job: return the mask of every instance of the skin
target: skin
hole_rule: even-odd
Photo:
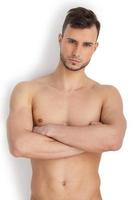
[[[98,45],[97,40],[97,31],[95,26],[83,29],[76,29],[72,28],[68,24],[63,36],[59,33],[60,59],[57,67],[54,72],[46,76],[40,77],[37,79],[17,84],[12,93],[10,105],[10,111],[7,123],[9,147],[12,154],[17,157],[25,157],[31,159],[33,173],[31,187],[31,200],[101,200],[100,185],[100,180],[98,172],[102,152],[109,151],[114,151],[120,149],[124,136],[126,128],[126,121],[123,112],[122,100],[119,92],[114,86],[108,85],[102,85],[86,76],[84,70],[90,60]]]

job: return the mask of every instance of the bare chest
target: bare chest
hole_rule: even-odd
[[[39,126],[49,123],[59,124],[74,125],[88,125],[90,121],[98,121],[100,117],[102,104],[102,100],[99,94],[93,90],[89,91],[85,90],[80,91],[76,91],[72,93],[66,93],[60,92],[56,90],[50,89],[46,89],[48,90],[38,92],[34,97],[33,102],[33,117],[34,125],[41,125]]]

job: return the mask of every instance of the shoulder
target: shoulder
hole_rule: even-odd
[[[12,95],[19,94],[19,95],[22,94],[29,93],[30,94],[31,89],[32,91],[32,85],[30,81],[24,81],[17,83],[14,88],[12,94]]]
[[[105,108],[114,107],[119,107],[121,109],[123,108],[123,104],[121,95],[117,87],[113,85],[100,85],[100,90],[101,92],[103,105],[107,107]]]
[[[103,84],[98,82],[94,80],[89,78],[88,80],[89,80],[88,88],[90,88],[90,84],[91,82],[91,86],[92,92],[93,90],[96,94],[101,96],[101,95],[105,97],[117,95],[115,96],[121,96],[120,93],[120,92],[116,86],[112,85]]]
[[[11,94],[10,101],[10,106],[13,108],[15,108],[22,104],[24,105],[26,101],[29,105],[29,103],[31,104],[32,97],[31,92],[32,94],[31,83],[28,81],[25,81],[17,83],[13,89],[13,90]]]
[[[115,93],[119,93],[119,90],[117,89],[118,88],[113,85],[111,85],[103,84],[94,80],[89,78],[89,84],[88,84],[89,86],[91,82],[92,87],[91,88],[97,91],[98,93],[98,91],[104,93],[110,93],[108,92]]]
[[[95,93],[101,98],[103,103],[104,103],[110,100],[111,101],[113,102],[113,100],[122,103],[122,98],[119,90],[116,86],[112,85],[107,85],[98,83],[97,82],[94,86]]]
[[[120,93],[117,87],[113,85],[109,85],[101,84],[97,82],[96,81],[93,87],[93,89],[94,89],[105,95],[111,94],[110,95],[112,94],[115,95],[116,94],[120,94]]]
[[[120,96],[120,92],[116,86],[112,85],[100,85],[101,92],[102,92],[105,97],[111,96],[109,97],[114,96],[119,96],[120,98],[121,94]]]
[[[14,88],[13,87],[12,96],[16,95],[14,96],[18,95],[16,96],[20,95],[19,96],[21,95],[22,97],[22,95],[32,97],[36,94],[36,92],[42,88],[43,87],[47,85],[47,76],[42,76],[44,77],[41,77],[27,81],[22,81],[16,84]]]
[[[14,87],[11,94],[11,102],[16,102],[21,101],[25,99],[26,99],[31,102],[34,91],[33,87],[34,89],[35,87],[35,83],[32,81],[22,81],[18,83],[14,86]]]
[[[13,91],[18,92],[26,92],[31,93],[37,89],[37,88],[42,87],[40,86],[44,84],[45,85],[46,76],[42,77],[41,77],[27,81],[22,81],[16,84],[13,90]]]

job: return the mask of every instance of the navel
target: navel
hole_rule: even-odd
[[[66,186],[66,181],[63,181],[62,184],[64,186]]]

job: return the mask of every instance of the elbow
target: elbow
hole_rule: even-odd
[[[18,149],[14,148],[12,148],[11,150],[10,148],[10,153],[15,157],[21,157],[21,153]]]
[[[122,142],[115,140],[113,141],[111,141],[103,145],[103,150],[101,151],[118,151],[122,146]]]
[[[21,147],[17,144],[19,143],[15,144],[12,144],[10,147],[10,153],[15,157],[23,157],[24,154]]]
[[[123,139],[124,138],[120,138],[117,136],[113,136],[112,139],[111,138],[109,142],[106,146],[106,150],[109,151],[117,151],[122,147]]]
[[[122,141],[116,141],[118,140],[115,141],[111,143],[109,149],[110,147],[110,151],[118,151],[122,146]]]
[[[105,144],[104,147],[105,147],[105,151],[117,151],[122,147],[124,134],[123,132],[119,133],[117,132],[115,133],[108,138],[104,144]]]

